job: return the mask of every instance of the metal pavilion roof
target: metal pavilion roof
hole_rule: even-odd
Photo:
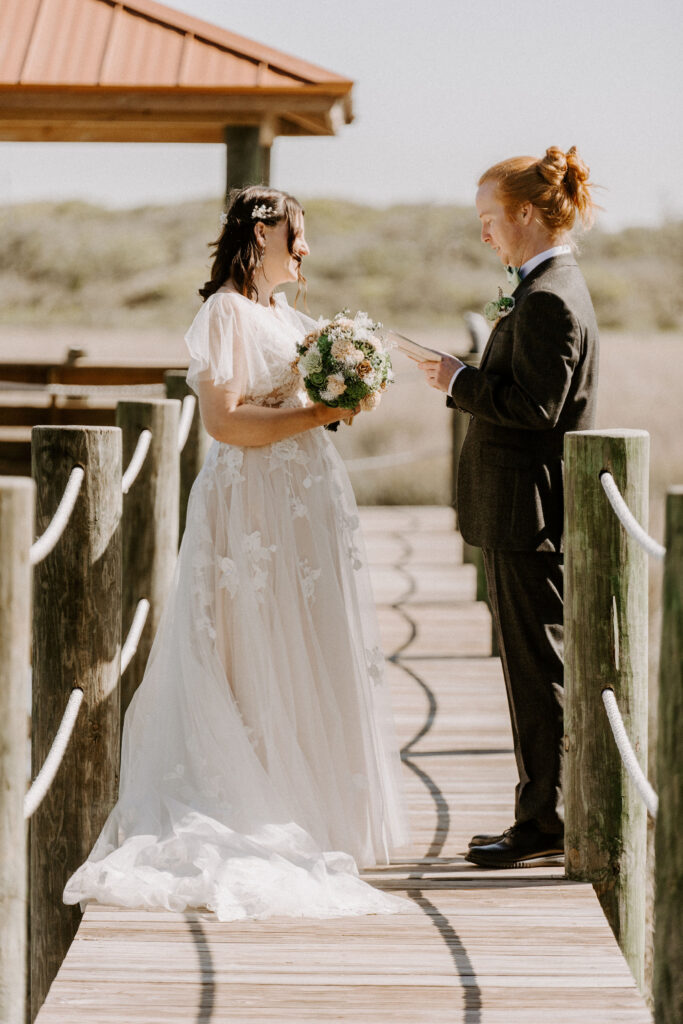
[[[2,0],[0,7],[0,139],[16,141],[223,142],[225,125],[260,125],[265,136],[290,135],[333,135],[342,124],[352,121],[351,94],[353,83],[349,79],[149,0]]]

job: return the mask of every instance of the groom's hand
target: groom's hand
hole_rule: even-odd
[[[427,383],[434,388],[443,392],[448,393],[449,386],[455,372],[465,365],[462,361],[453,356],[444,353],[440,361],[424,361],[417,364],[419,369],[424,372]]]

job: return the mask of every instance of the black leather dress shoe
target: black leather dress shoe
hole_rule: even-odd
[[[533,822],[525,822],[513,826],[505,832],[498,842],[470,847],[466,860],[479,866],[490,868],[505,868],[524,867],[530,862],[543,858],[563,856],[564,852],[564,838],[562,834],[550,834],[541,832]]]
[[[478,834],[473,836],[468,843],[468,848],[494,844],[500,842],[504,837],[505,833],[501,833],[499,834]]]

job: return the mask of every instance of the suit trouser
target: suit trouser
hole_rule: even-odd
[[[557,833],[563,832],[563,809],[561,787],[561,768],[563,729],[563,555],[549,552],[484,549],[483,554],[490,602],[505,678],[519,779],[516,789],[515,822],[534,821],[542,832]]]

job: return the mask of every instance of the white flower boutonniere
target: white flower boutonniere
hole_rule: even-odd
[[[487,303],[484,308],[484,314],[487,320],[491,322],[496,321],[500,318],[509,315],[514,308],[515,304],[514,298],[503,294],[502,288],[498,287],[498,298]]]

